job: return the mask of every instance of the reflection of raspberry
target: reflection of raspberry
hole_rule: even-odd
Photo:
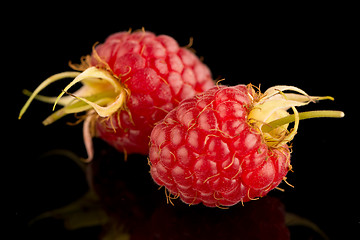
[[[294,106],[305,105],[311,101],[329,99],[329,97],[308,97],[305,92],[297,88],[289,86],[276,86],[267,90],[264,94],[258,93],[250,86],[240,85],[234,87],[215,87],[193,98],[185,100],[175,109],[170,112],[152,131],[150,153],[151,175],[156,183],[167,188],[170,193],[176,197],[180,197],[182,201],[188,204],[196,204],[201,202],[207,206],[230,206],[240,202],[245,202],[255,198],[264,196],[282,181],[291,167],[290,162],[290,154],[287,142],[291,141],[296,133],[300,118],[309,115],[303,114],[299,115]],[[288,124],[290,121],[295,121],[294,129],[287,131]],[[297,113],[290,117],[286,110],[291,107]],[[329,115],[344,116],[341,112],[329,111]],[[291,90],[301,94],[284,94],[285,90]],[[306,113],[317,114],[324,114],[323,110]]]
[[[168,207],[164,206],[157,208],[152,216],[150,223],[150,228],[149,239],[194,239],[198,240],[215,239],[225,239],[230,240],[235,239],[248,240],[252,239],[283,240],[290,240],[290,233],[285,224],[285,212],[284,205],[276,198],[269,197],[252,202],[245,207],[237,206],[229,211],[223,210],[215,211],[215,209],[203,208],[191,208],[184,206]]]

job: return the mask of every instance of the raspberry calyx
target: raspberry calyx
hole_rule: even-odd
[[[83,126],[83,137],[88,157],[83,161],[88,162],[93,158],[94,152],[92,144],[92,138],[95,134],[93,124],[95,113],[96,112],[99,117],[110,117],[111,115],[119,110],[125,110],[131,116],[129,111],[126,106],[126,102],[129,96],[129,91],[121,82],[117,76],[107,69],[95,67],[89,67],[81,73],[75,72],[65,72],[53,75],[42,83],[38,87],[32,94],[28,91],[24,91],[25,94],[30,95],[28,100],[21,110],[19,116],[19,120],[21,118],[34,98],[44,102],[53,103],[53,112],[57,104],[61,105],[64,107],[56,111],[46,118],[43,122],[45,126],[52,123],[68,114],[79,113],[84,111],[88,111]],[[55,81],[71,77],[75,77],[63,90],[61,94],[57,98],[53,97],[39,96],[38,93],[44,88]],[[82,82],[83,86],[74,93],[68,93],[68,91],[74,84]],[[62,96],[66,93],[70,96]]]
[[[284,145],[293,139],[297,132],[300,120],[304,119],[330,117],[331,118],[339,118],[344,117],[344,113],[340,111],[318,111],[298,112],[295,107],[307,105],[311,102],[315,102],[321,100],[334,100],[334,98],[327,96],[320,97],[318,96],[310,96],[302,90],[294,86],[278,85],[268,89],[263,93],[253,93],[252,95],[254,103],[248,116],[248,120],[250,124],[261,132],[266,143],[270,147],[275,147]],[[288,127],[290,122],[294,122],[294,126],[289,132]],[[294,113],[291,115],[286,111],[291,108]],[[284,91],[293,91],[297,93],[284,93]]]
[[[81,112],[89,110],[92,108],[101,117],[108,117],[120,109],[126,110],[126,100],[129,95],[129,91],[115,74],[111,70],[108,66],[104,67],[96,67],[94,66],[86,68],[83,72],[65,72],[53,75],[40,84],[31,95],[21,110],[19,116],[20,120],[34,98],[44,102],[53,103],[53,112],[57,104],[65,106],[52,114],[43,121],[43,125],[48,125],[68,114]],[[38,93],[53,82],[67,78],[71,78],[75,78],[65,87],[57,98],[37,95]],[[74,93],[68,93],[68,90],[77,83],[82,82],[83,86]],[[83,68],[89,64],[83,62]],[[69,96],[62,97],[66,92]],[[24,93],[29,93],[28,91],[24,91]]]

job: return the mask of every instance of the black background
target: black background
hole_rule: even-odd
[[[288,211],[296,213],[313,221],[333,239],[339,239],[350,235],[354,240],[359,232],[360,213],[358,206],[358,125],[356,120],[358,76],[354,75],[357,59],[354,20],[350,6],[275,6],[275,11],[263,7],[243,8],[239,6],[215,7],[216,11],[211,11],[205,6],[198,9],[185,2],[180,11],[176,6],[163,9],[159,6],[113,6],[105,3],[74,9],[72,5],[53,6],[23,6],[22,11],[14,11],[11,18],[2,21],[14,23],[4,27],[5,34],[2,40],[3,62],[2,67],[3,79],[2,104],[4,113],[3,134],[6,144],[3,150],[3,165],[5,192],[3,197],[11,203],[10,222],[14,227],[14,237],[28,235],[27,222],[41,212],[65,205],[85,193],[87,189],[86,181],[77,166],[67,160],[44,161],[42,154],[54,149],[66,149],[85,156],[82,140],[81,126],[70,127],[65,124],[71,117],[46,127],[41,124],[42,120],[51,113],[51,106],[34,101],[21,121],[16,118],[27,98],[21,92],[24,88],[32,90],[42,81],[52,74],[69,70],[68,61],[78,62],[80,57],[90,53],[92,45],[97,41],[102,42],[111,33],[144,27],[148,31],[172,36],[183,46],[188,44],[190,37],[194,39],[193,48],[209,67],[215,79],[225,78],[224,84],[231,85],[252,83],[264,89],[278,84],[293,85],[301,88],[311,95],[329,95],[335,98],[334,102],[328,101],[310,105],[298,110],[321,109],[343,110],[346,115],[343,119],[318,119],[302,121],[298,133],[293,142],[292,162],[294,173],[288,173],[288,179],[296,188],[285,187],[286,193],[278,193]],[[61,85],[56,84],[46,92],[55,95]]]

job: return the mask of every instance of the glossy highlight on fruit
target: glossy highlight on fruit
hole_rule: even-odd
[[[52,76],[46,80],[32,93],[26,92],[31,97],[20,112],[19,119],[23,115],[34,98],[54,104],[54,110],[56,105],[64,106],[44,120],[44,125],[50,124],[68,114],[84,112],[85,114],[81,118],[84,122],[84,139],[90,160],[93,154],[91,139],[94,136],[100,137],[118,150],[125,153],[135,153],[148,154],[148,147],[149,135],[156,122],[160,120],[181,101],[204,91],[214,86],[210,71],[189,48],[181,47],[172,37],[165,35],[156,36],[153,32],[143,30],[132,32],[121,32],[110,35],[104,43],[94,46],[92,54],[81,58],[81,64],[69,64],[75,71],[59,73]],[[48,97],[37,95],[40,91],[50,84],[65,78],[74,78],[63,90],[57,98]],[[81,82],[83,86],[73,93],[69,92],[74,85]]]
[[[162,120],[156,125],[151,134],[149,162],[151,175],[157,184],[166,188],[166,195],[169,202],[173,199],[179,197],[184,202],[190,205],[201,203],[210,207],[231,206],[240,202],[245,202],[264,196],[286,179],[287,172],[292,168],[290,162],[290,149],[288,142],[292,140],[296,133],[301,119],[317,117],[343,117],[344,113],[337,111],[318,111],[302,113],[298,113],[295,107],[300,106],[323,99],[333,99],[329,97],[315,97],[309,96],[301,89],[290,86],[274,86],[263,93],[255,91],[252,85],[239,85],[232,87],[218,86],[194,97],[183,101]],[[288,130],[289,122],[294,122],[294,128]],[[295,114],[289,115],[287,109],[292,109]],[[289,90],[296,93],[283,93]]]

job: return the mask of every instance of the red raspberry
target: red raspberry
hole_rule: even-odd
[[[45,125],[52,123],[66,114],[87,111],[86,119],[84,125],[84,136],[90,158],[92,156],[91,137],[95,135],[103,139],[118,150],[122,152],[148,154],[148,137],[155,123],[160,120],[182,100],[204,91],[214,86],[209,69],[188,49],[179,47],[178,43],[171,37],[164,35],[157,36],[150,32],[138,31],[133,33],[127,32],[121,32],[110,35],[103,44],[98,45],[91,56],[82,57],[82,64],[70,64],[71,68],[84,72],[66,72],[55,75],[43,82],[34,92],[20,113],[19,119],[38,92],[51,83],[67,77],[76,77],[64,90],[57,100],[40,96],[40,100],[60,104],[66,106],[50,116],[44,121]],[[74,93],[60,99],[65,92],[77,82],[81,82],[85,85]]]
[[[310,97],[303,91],[297,88],[289,86],[278,86],[270,88],[264,93],[256,93],[251,86],[239,85],[234,87],[215,87],[190,99],[184,100],[161,121],[156,125],[151,134],[151,144],[149,156],[152,176],[154,180],[158,185],[166,187],[170,194],[180,197],[182,201],[188,204],[197,204],[201,202],[207,206],[229,206],[264,196],[286,179],[287,172],[291,169],[290,160],[290,152],[287,143],[293,139],[300,119],[314,117],[342,117],[344,113],[335,111],[317,111],[298,113],[294,107],[305,105],[312,101],[324,99],[333,99],[329,97]],[[288,123],[295,121],[294,129],[287,131]],[[301,94],[284,94],[285,90],[291,90]],[[289,115],[286,110],[292,107],[295,114]]]

